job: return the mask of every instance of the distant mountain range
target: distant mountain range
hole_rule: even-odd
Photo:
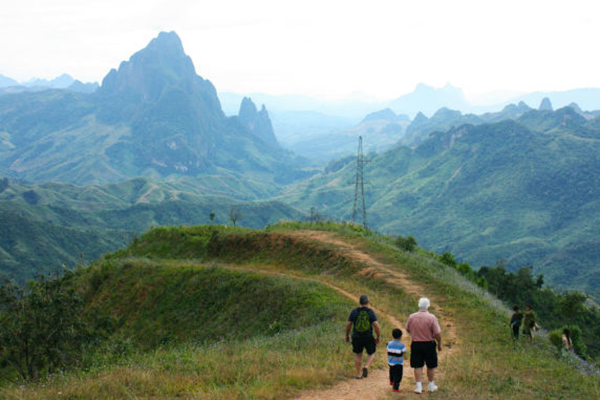
[[[98,89],[99,85],[96,83],[84,83],[71,77],[70,75],[64,74],[51,80],[41,79],[35,79],[25,82],[18,82],[11,78],[6,77],[0,74],[0,94],[39,91],[50,89],[66,89],[77,92],[86,93],[91,93]]]
[[[140,176],[165,177],[172,175],[190,176],[215,173],[220,170],[241,174],[256,174],[266,181],[287,182],[305,174],[297,171],[302,161],[280,147],[275,136],[265,107],[259,113],[250,99],[243,100],[240,117],[226,117],[222,110],[213,85],[196,74],[192,61],[184,52],[180,39],[176,34],[163,32],[145,48],[108,73],[97,91],[89,94],[77,93],[67,90],[50,90],[20,93],[0,96],[0,167],[21,179],[40,182],[50,180],[80,184],[107,183]]]
[[[441,253],[447,250],[475,267],[505,263],[512,270],[531,263],[554,287],[582,289],[600,299],[600,265],[597,260],[600,219],[600,117],[597,88],[531,95],[485,112],[473,113],[461,90],[449,85],[439,90],[419,84],[413,93],[385,103],[338,103],[348,114],[335,114],[334,103],[319,103],[307,98],[287,98],[287,103],[276,103],[277,97],[219,95],[211,82],[197,75],[192,61],[184,52],[179,36],[163,31],[144,48],[109,72],[95,92],[83,93],[67,89],[30,89],[9,84],[0,95],[0,222],[4,233],[0,242],[0,270],[18,273],[25,265],[30,276],[37,266],[76,262],[80,248],[95,256],[119,246],[134,234],[156,225],[209,223],[212,211],[223,224],[232,207],[244,207],[244,226],[261,227],[281,219],[303,219],[312,208],[327,216],[347,220],[352,216],[358,135],[364,138],[368,225],[388,234],[413,235],[424,248]],[[319,168],[302,156],[318,159]],[[44,239],[48,234],[46,247],[34,245]],[[236,112],[229,103],[236,97]],[[305,108],[294,109],[301,99]]]
[[[359,95],[352,98],[333,101],[293,95],[277,96],[255,93],[249,94],[253,99],[257,99],[268,107],[271,113],[274,130],[280,143],[296,153],[316,160],[320,163],[355,152],[356,141],[359,135],[367,139],[364,144],[374,151],[382,151],[389,147],[392,137],[401,140],[403,144],[413,145],[422,139],[415,135],[415,130],[424,119],[449,119],[444,114],[452,113],[458,115],[463,123],[468,121],[468,116],[480,116],[474,119],[480,122],[490,122],[491,116],[498,116],[499,120],[505,117],[509,113],[515,114],[515,109],[529,109],[538,108],[546,97],[556,109],[576,103],[578,109],[589,111],[600,110],[600,89],[588,88],[557,92],[538,92],[509,97],[502,101],[490,102],[483,104],[470,102],[465,96],[462,90],[449,84],[441,88],[436,88],[420,83],[412,92],[390,101],[375,101]],[[386,110],[397,115],[404,115],[418,122],[404,135],[406,127],[404,122],[393,128],[394,135],[381,135],[383,120],[377,126],[373,126],[373,119],[365,126],[364,116],[368,115],[379,115]],[[218,93],[226,114],[234,115],[243,95],[234,93]],[[423,132],[422,125],[417,131]]]
[[[509,107],[496,115],[467,116],[448,110],[440,110],[430,119],[415,118],[408,130],[418,123],[429,131],[416,147],[397,146],[371,158],[364,170],[368,225],[381,232],[414,236],[423,247],[441,253],[450,250],[459,260],[471,263],[475,267],[504,263],[512,270],[532,264],[536,272],[544,275],[547,283],[555,287],[585,290],[600,299],[600,265],[597,257],[600,232],[600,210],[597,206],[600,199],[600,117],[567,106],[556,111],[531,109],[522,104]],[[345,220],[352,217],[356,168],[356,157],[349,157],[323,173],[288,189],[280,200],[300,209],[317,208],[321,214]],[[456,126],[448,122],[462,119]]]

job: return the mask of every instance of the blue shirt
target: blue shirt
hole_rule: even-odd
[[[388,363],[390,366],[397,365],[403,365],[403,355],[406,351],[406,346],[399,340],[395,339],[387,343]]]

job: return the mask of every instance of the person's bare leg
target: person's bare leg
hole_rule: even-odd
[[[372,354],[367,356],[366,363],[365,362],[365,367],[368,369],[372,363],[374,359],[375,355],[375,353]]]
[[[422,380],[422,378],[423,368],[414,368],[414,372],[415,382],[421,382]]]
[[[358,378],[362,378],[362,353],[355,353],[355,368],[357,373],[356,376]]]
[[[433,382],[435,378],[436,369],[434,368],[427,368],[427,374],[428,380],[429,382]]]
[[[415,392],[420,393],[421,393],[422,387],[422,382],[423,368],[414,368],[414,374],[416,386]]]
[[[438,390],[438,388],[435,384],[434,381],[436,373],[436,368],[428,368],[427,370],[428,382],[429,380],[428,387],[428,391],[430,392],[434,392]]]

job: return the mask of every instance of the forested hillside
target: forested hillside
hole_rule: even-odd
[[[532,264],[535,271],[544,275],[548,284],[562,288],[578,288],[598,296],[600,267],[595,259],[600,212],[596,206],[600,198],[600,124],[597,118],[587,120],[570,107],[554,111],[531,110],[515,120],[473,125],[468,124],[430,134],[429,138],[415,149],[400,146],[370,159],[364,170],[368,225],[381,232],[411,235],[428,248],[440,253],[450,251],[460,260],[476,266],[495,266],[500,260],[513,270]],[[347,158],[345,165],[293,186],[280,199],[298,208],[314,207],[326,216],[347,220],[352,217],[356,163]]]
[[[255,200],[254,186],[237,179],[222,177],[207,177],[203,180],[168,183],[141,178],[114,184],[80,187],[74,185],[53,183],[27,185],[4,180],[0,192],[0,224],[3,234],[0,240],[0,276],[7,276],[22,282],[39,274],[54,271],[63,271],[64,266],[71,268],[77,264],[88,263],[106,253],[127,245],[135,237],[156,226],[205,224],[226,225],[238,224],[247,227],[260,228],[285,220],[292,220],[305,218],[299,211],[276,201],[244,201],[224,196],[218,193],[229,194],[237,190]]]

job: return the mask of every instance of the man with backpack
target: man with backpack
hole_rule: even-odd
[[[375,354],[376,346],[380,341],[380,329],[375,312],[368,307],[369,303],[369,299],[366,294],[362,294],[359,299],[360,307],[353,309],[350,313],[346,327],[346,333],[345,340],[350,343],[350,332],[352,328],[352,344],[355,357],[356,379],[366,378],[368,375],[368,369],[373,361]],[[363,349],[367,351],[367,358],[363,367],[362,363]],[[373,337],[373,328],[375,330],[377,337]]]

